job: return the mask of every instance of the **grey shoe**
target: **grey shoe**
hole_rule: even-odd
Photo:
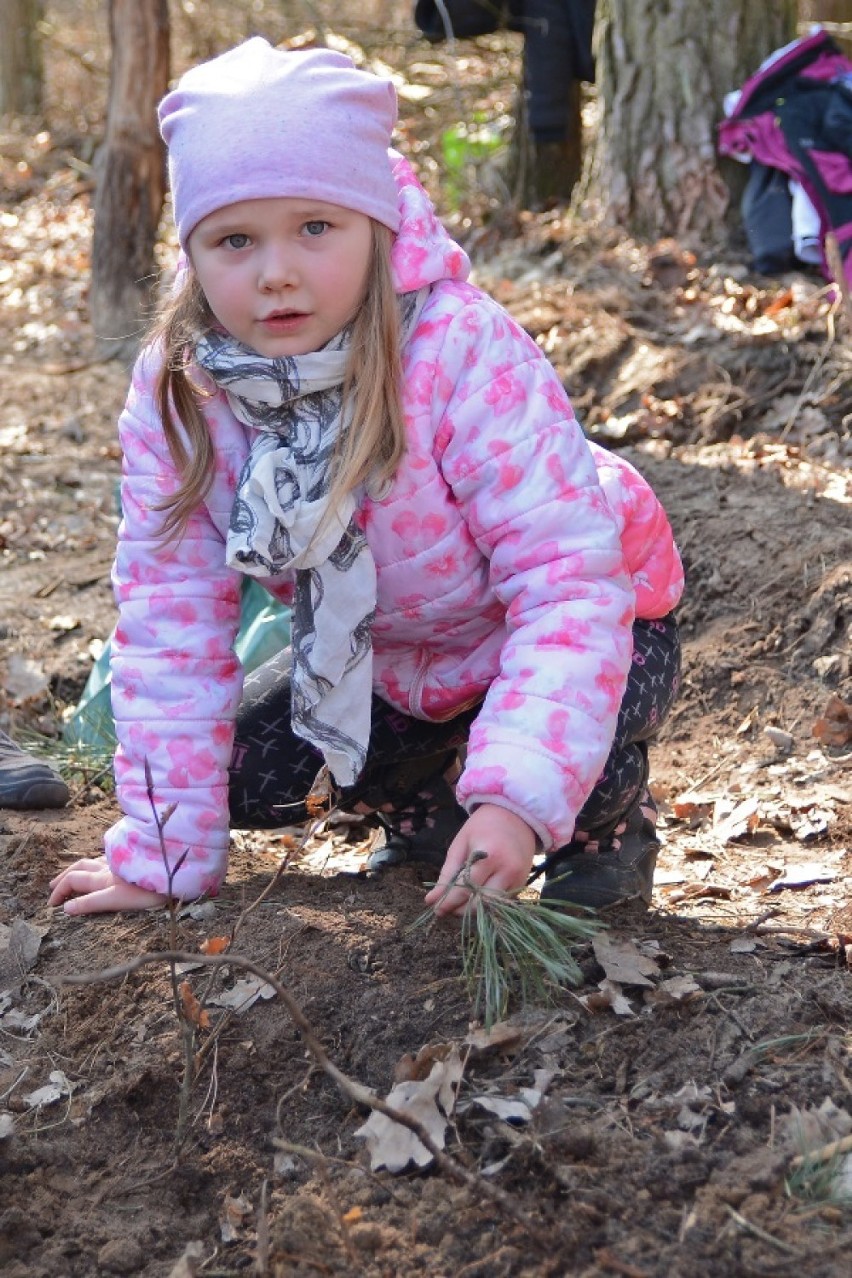
[[[545,879],[541,892],[541,901],[561,905],[573,904],[598,909],[630,900],[640,900],[648,906],[651,902],[654,871],[660,846],[656,833],[656,806],[646,790],[629,808],[622,822],[608,835],[595,843],[593,834],[586,843],[575,839],[550,856],[544,866]]]
[[[0,730],[0,808],[25,809],[61,808],[67,804],[70,796],[66,783],[53,768],[25,751]]]

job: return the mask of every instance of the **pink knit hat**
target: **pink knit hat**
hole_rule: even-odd
[[[347,56],[324,48],[301,51],[279,51],[257,36],[231,50],[188,71],[159,105],[160,130],[169,149],[169,170],[177,235],[184,250],[191,231],[209,213],[241,200],[285,196],[317,199],[361,212],[397,231],[400,217],[388,150],[396,117],[396,95],[392,82],[358,70]]]

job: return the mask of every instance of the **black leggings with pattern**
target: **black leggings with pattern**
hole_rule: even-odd
[[[231,824],[238,828],[265,829],[300,823],[308,817],[303,803],[322,764],[320,753],[293,733],[290,720],[290,652],[286,649],[248,676],[238,717],[230,777]],[[680,646],[677,625],[672,614],[659,620],[635,622],[633,634],[633,659],[607,764],[578,817],[577,830],[597,832],[615,825],[644,788],[648,777],[647,744],[662,726],[676,697],[680,675]],[[374,696],[371,734],[366,769],[355,785],[341,794],[341,806],[350,810],[359,801],[374,807],[414,797],[417,775],[426,776],[450,762],[455,751],[464,746],[478,706],[446,722],[434,723],[409,717]]]

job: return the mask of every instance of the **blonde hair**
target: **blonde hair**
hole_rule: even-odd
[[[371,254],[364,299],[352,323],[350,348],[343,386],[343,406],[356,428],[344,432],[334,453],[330,498],[332,507],[368,478],[381,484],[392,478],[406,449],[401,389],[401,351],[399,309],[391,268],[392,231],[373,220]],[[165,538],[180,537],[211,486],[215,465],[214,450],[202,403],[210,394],[192,381],[194,343],[215,321],[193,270],[188,264],[186,281],[164,305],[151,331],[151,340],[161,346],[163,359],[155,387],[155,397],[168,447],[181,480],[175,491],[156,507],[166,513],[161,532]]]

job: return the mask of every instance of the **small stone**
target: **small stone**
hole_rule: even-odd
[[[138,1271],[144,1263],[145,1259],[144,1251],[139,1243],[133,1237],[123,1239],[113,1239],[102,1246],[98,1253],[97,1262],[100,1269],[113,1274],[129,1274]]]
[[[788,754],[792,752],[794,744],[794,739],[791,733],[770,725],[764,728],[764,733],[776,747],[780,751]]]

